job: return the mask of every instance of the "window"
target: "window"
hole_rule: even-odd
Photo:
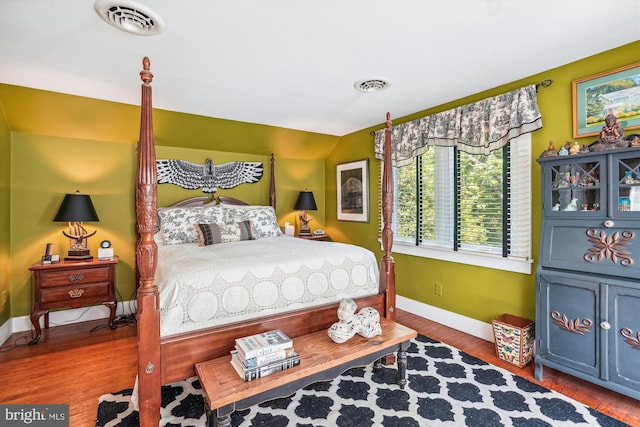
[[[530,133],[514,139],[507,145],[486,155],[476,155],[468,154],[451,147],[432,146],[409,165],[394,168],[394,213],[393,224],[395,252],[525,273],[531,273],[531,221],[530,208],[531,192],[530,188],[531,142]]]

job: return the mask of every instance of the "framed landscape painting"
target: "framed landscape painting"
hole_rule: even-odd
[[[635,63],[630,65],[576,80],[572,82],[573,103],[573,137],[577,138],[596,135],[600,132],[607,114],[613,113],[627,135],[629,130],[640,128],[640,63]]]
[[[369,222],[369,182],[368,159],[337,165],[337,219],[341,221]]]

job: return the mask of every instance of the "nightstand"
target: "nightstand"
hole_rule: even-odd
[[[115,289],[115,266],[118,262],[118,256],[110,260],[95,260],[84,262],[63,262],[45,265],[35,264],[29,269],[33,274],[32,283],[33,307],[30,317],[36,335],[28,345],[35,345],[41,337],[40,316],[45,315],[44,328],[49,328],[49,309],[54,308],[76,308],[97,303],[101,303],[110,309],[109,324],[114,329],[114,322],[116,306]]]
[[[326,234],[316,235],[305,236],[297,235],[296,237],[303,239],[318,241],[331,241],[331,239],[329,235],[325,233]]]

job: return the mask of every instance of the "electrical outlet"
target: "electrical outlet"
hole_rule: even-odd
[[[435,295],[438,296],[442,296],[443,294],[443,285],[440,283],[436,282],[435,285]]]

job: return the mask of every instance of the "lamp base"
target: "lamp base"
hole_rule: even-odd
[[[298,235],[301,236],[311,236],[311,230],[307,223],[303,223],[300,228]]]
[[[63,259],[66,261],[79,261],[92,260],[93,256],[90,255],[90,251],[87,249],[70,249],[68,252],[68,256]]]
[[[87,256],[68,256],[63,259],[66,261],[84,261],[93,260],[93,256],[89,255]]]

